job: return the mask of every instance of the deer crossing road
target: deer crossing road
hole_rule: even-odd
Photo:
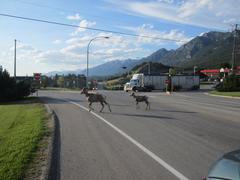
[[[118,91],[101,91],[101,94],[105,95],[111,106],[112,112],[105,109],[100,114],[101,105],[96,103],[93,107],[95,111],[91,113],[87,111],[88,103],[85,97],[78,92],[42,91],[39,94],[50,106],[56,113],[59,119],[60,131],[60,152],[59,169],[60,179],[105,179],[127,179],[144,179],[159,180],[190,179],[188,180],[200,179],[206,176],[209,168],[214,162],[218,158],[224,153],[233,150],[240,149],[240,114],[238,111],[240,104],[239,100],[215,97],[208,96],[199,92],[178,93],[171,95],[167,95],[163,93],[142,93],[148,96],[151,104],[151,109],[146,111],[144,103],[140,104],[140,108],[136,109],[135,100],[127,93]]]

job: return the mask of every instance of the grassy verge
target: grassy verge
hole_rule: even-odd
[[[0,105],[0,162],[0,179],[9,180],[13,180],[22,179],[27,168],[29,164],[33,158],[34,153],[37,149],[38,143],[44,135],[45,131],[44,120],[48,117],[42,104],[38,103],[35,99],[30,99],[20,102],[16,104],[4,104]]]
[[[240,92],[225,92],[211,91],[210,94],[217,95],[225,96],[236,97],[240,97]]]

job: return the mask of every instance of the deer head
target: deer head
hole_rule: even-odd
[[[133,92],[129,95],[134,97],[135,95],[135,93]]]
[[[86,94],[88,91],[88,89],[86,88],[84,88],[82,89],[80,94]]]

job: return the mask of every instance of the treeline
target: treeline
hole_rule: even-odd
[[[220,92],[229,92],[240,91],[240,76],[234,75],[236,74],[230,74],[232,75],[228,75],[228,76],[222,79],[224,80],[217,85],[216,86],[216,90]]]
[[[8,70],[2,70],[4,69],[0,68],[0,100],[1,102],[4,101],[18,100],[30,95],[31,89],[30,83],[25,81],[15,82],[17,81],[13,78],[9,76],[11,75],[6,71]]]
[[[41,87],[53,87],[70,88],[82,88],[86,86],[86,78],[85,76],[80,74],[78,75],[73,74],[63,75],[59,75],[55,74],[57,75],[49,77],[47,76],[42,76],[41,79]]]

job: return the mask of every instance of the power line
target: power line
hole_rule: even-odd
[[[44,23],[57,25],[71,27],[79,28],[84,29],[96,31],[110,33],[123,35],[137,37],[146,38],[162,40],[166,41],[181,42],[188,42],[186,41],[177,39],[173,39],[157,37],[150,36],[144,35],[140,35],[129,33],[122,32],[118,31],[113,31],[104,29],[96,28],[84,27],[77,25],[70,24],[64,23],[53,21],[44,20],[40,19],[25,17],[19,16],[8,14],[6,14],[0,13],[0,16],[8,17],[12,18],[25,20],[39,22]]]
[[[77,14],[81,14],[85,15],[84,14],[90,17],[93,17],[93,21],[96,17],[98,20],[98,21],[103,22],[107,22],[105,21],[112,22],[116,22],[117,20],[118,24],[120,22],[125,22],[123,23],[130,22],[135,22],[133,21],[128,19],[123,21],[122,19],[114,17],[113,19],[113,17],[109,17],[109,15],[107,18],[98,14],[99,15],[93,15],[93,13],[89,13],[89,11],[79,10],[73,10],[60,8],[55,6],[51,6],[37,3],[30,2],[23,0],[13,0],[11,1],[16,1],[16,2],[37,7],[50,9],[60,12],[68,12]]]

